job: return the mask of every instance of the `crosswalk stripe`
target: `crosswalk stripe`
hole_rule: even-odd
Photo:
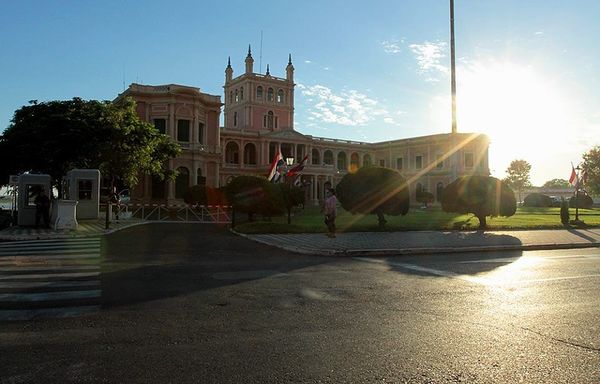
[[[8,282],[4,283],[0,282],[0,289],[21,289],[44,288],[71,288],[92,286],[96,286],[100,285],[100,280],[86,280],[84,281],[59,281],[29,282]]]
[[[0,258],[0,265],[13,265],[21,263],[43,262],[45,260],[51,261],[89,259],[100,259],[100,253],[89,253],[87,254],[65,255],[51,255],[43,256],[43,260],[41,256],[30,256],[26,255],[20,256],[9,256]]]
[[[25,250],[40,250],[63,249],[70,249],[93,248],[100,249],[100,244],[88,243],[84,244],[57,244],[49,246],[47,245],[34,245],[22,246],[0,247],[0,252],[5,252]]]
[[[23,249],[25,250],[6,252],[0,251],[0,257],[10,256],[27,255],[35,256],[35,255],[58,254],[72,254],[84,252],[95,252],[93,251],[99,252],[99,248],[84,248],[80,249],[76,249],[54,250],[37,250],[33,249],[31,250]]]
[[[100,265],[82,265],[76,266],[70,265],[66,266],[54,265],[50,265],[48,266],[36,266],[26,267],[22,266],[12,267],[0,267],[0,273],[9,272],[14,272],[25,271],[29,272],[38,271],[46,271],[50,270],[55,271],[73,271],[92,270],[96,270],[100,269]],[[14,275],[10,275],[17,277],[20,275]],[[0,274],[1,277],[4,274]]]
[[[69,239],[63,239],[41,240],[33,240],[13,241],[9,241],[5,243],[0,243],[0,248],[19,244],[20,245],[27,245],[31,244],[38,245],[44,244],[48,245],[57,244],[72,244],[95,243],[100,243],[102,239],[98,237],[96,238]]]
[[[83,291],[61,291],[55,292],[33,293],[14,293],[0,294],[0,302],[33,302],[50,301],[69,300],[91,298],[96,298],[101,296],[101,290],[87,290]]]
[[[0,321],[18,321],[29,320],[37,318],[59,318],[79,316],[86,314],[97,312],[100,308],[99,304],[91,306],[82,306],[72,307],[50,308],[36,309],[14,310],[0,310]]]
[[[100,275],[100,272],[92,272],[88,273],[67,273],[45,274],[28,274],[20,275],[0,276],[0,280],[32,280],[36,279],[66,277],[76,278],[91,277]]]

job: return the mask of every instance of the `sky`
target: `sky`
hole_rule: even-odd
[[[80,97],[87,99],[113,99],[132,82],[154,85],[174,83],[198,87],[205,93],[222,96],[226,63],[229,56],[236,76],[242,73],[249,43],[255,60],[255,72],[265,72],[267,63],[273,76],[284,77],[289,53],[295,68],[295,130],[307,135],[372,142],[451,132],[450,87],[449,0],[297,1],[160,1],[24,0],[3,2],[0,18],[0,131],[9,126],[14,111],[32,100],[44,101]],[[481,132],[490,135],[490,169],[493,176],[503,178],[511,160],[524,159],[532,165],[531,180],[535,186],[555,178],[569,179],[572,164],[580,164],[582,154],[600,143],[600,43],[600,2],[593,0],[455,0],[458,132]]]

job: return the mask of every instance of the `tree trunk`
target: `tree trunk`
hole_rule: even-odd
[[[476,216],[478,219],[480,224],[479,227],[480,230],[484,230],[487,228],[486,217],[485,215],[476,215]]]
[[[376,214],[378,218],[378,224],[380,229],[384,229],[387,221],[385,220],[384,215],[382,212],[378,211]]]
[[[291,209],[289,206],[287,209],[287,224],[291,224]]]

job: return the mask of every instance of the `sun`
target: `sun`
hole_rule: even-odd
[[[542,70],[530,65],[522,65],[507,61],[503,62],[489,60],[473,63],[468,63],[458,68],[457,76],[457,117],[459,132],[485,132],[490,138],[490,165],[500,177],[512,159],[524,159],[531,163],[542,163],[551,154],[563,151],[565,139],[561,140],[561,136],[572,134],[567,127],[572,126],[571,121],[570,101],[561,90],[558,81],[544,74]],[[449,105],[449,97],[440,102]],[[446,113],[443,118],[449,121]]]

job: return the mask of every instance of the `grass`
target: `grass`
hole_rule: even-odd
[[[417,208],[412,208],[406,216],[386,216],[387,221],[385,231],[434,230],[476,230],[479,225],[478,219],[471,214],[463,215],[443,212],[438,206],[424,210]],[[292,224],[287,224],[287,216],[273,217],[270,221],[258,220],[254,222],[237,222],[235,229],[240,232],[249,234],[272,233],[324,233],[326,229],[323,219],[323,215],[317,207],[308,207],[304,209],[298,209],[292,218]],[[487,218],[488,230],[519,230],[542,229],[565,229],[560,220],[560,208],[519,208],[515,215],[507,218],[503,217]],[[370,232],[379,231],[376,215],[353,215],[339,208],[336,224],[340,232]],[[600,227],[600,209],[579,209],[579,219],[584,221],[587,227]],[[571,221],[575,216],[575,209],[570,209]],[[245,215],[237,214],[238,218],[245,219]]]

